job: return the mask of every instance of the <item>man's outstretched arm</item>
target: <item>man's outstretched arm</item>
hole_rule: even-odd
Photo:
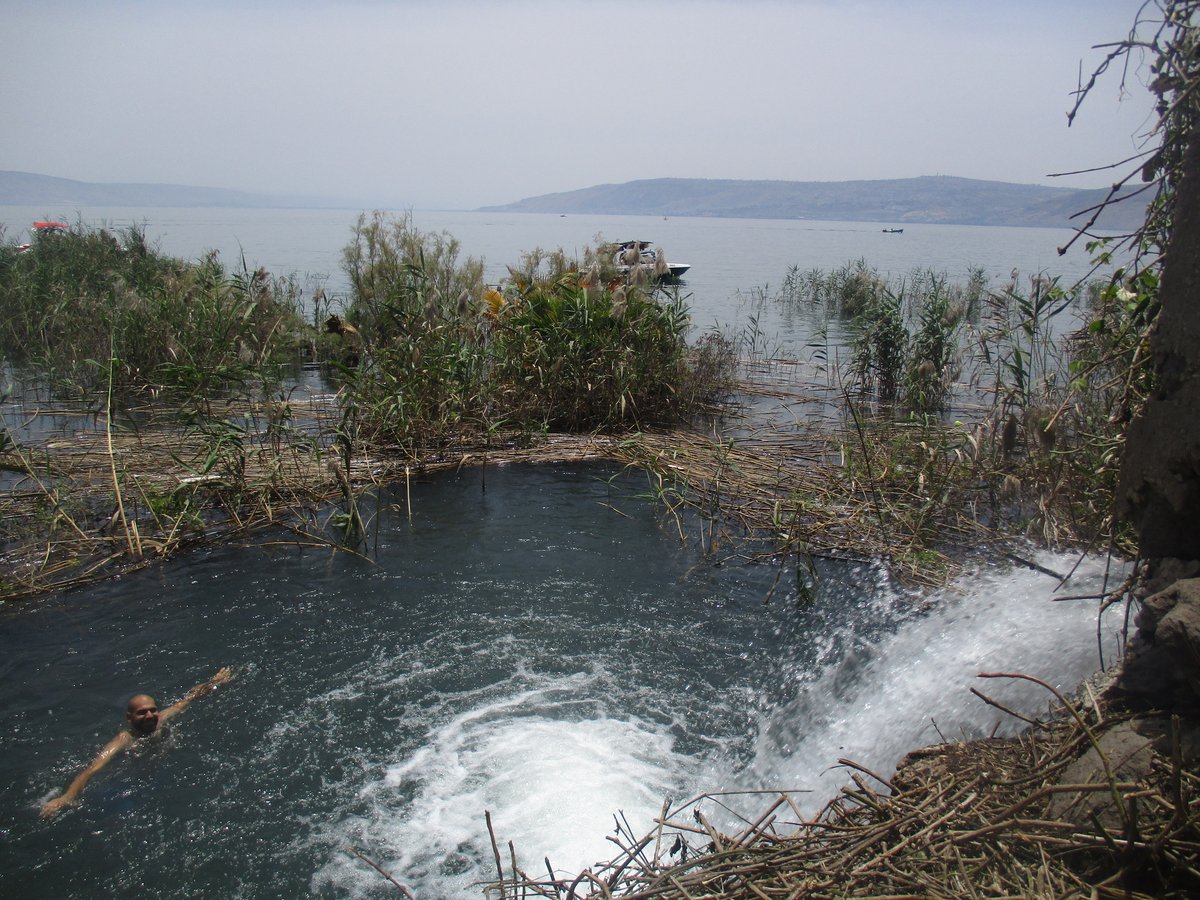
[[[166,721],[186,709],[191,702],[212,692],[217,686],[230,680],[234,676],[231,668],[227,666],[217,671],[212,677],[190,689],[184,697],[160,713],[160,723]]]
[[[133,742],[133,736],[127,731],[122,731],[109,741],[93,761],[75,777],[67,788],[62,794],[43,805],[41,812],[42,817],[52,816],[65,807],[76,803],[80,794],[93,776],[101,770],[118,754]]]
[[[43,817],[51,816],[77,801],[80,794],[94,775],[101,770],[119,753],[131,745],[136,738],[128,731],[123,730],[111,740],[91,763],[77,775],[62,795],[44,804],[41,811]],[[182,699],[166,709],[159,716],[159,724],[182,712],[192,701],[209,693],[219,685],[233,678],[233,671],[228,667],[223,667],[209,679],[193,687]]]

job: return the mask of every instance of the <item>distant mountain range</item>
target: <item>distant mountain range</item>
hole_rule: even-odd
[[[926,176],[918,178],[868,181],[810,182],[662,178],[603,185],[528,198],[507,205],[486,207],[482,210],[546,213],[870,221],[896,225],[916,223],[1070,227],[1087,219],[1070,217],[1101,202],[1107,193],[1104,189],[1062,188],[941,176]],[[94,183],[24,172],[0,171],[0,205],[33,206],[51,214],[88,206],[304,208],[357,208],[356,202],[326,197],[256,193],[217,188],[164,184],[124,183]],[[1099,227],[1120,231],[1136,228],[1144,220],[1145,198],[1138,197],[1110,206],[1100,219]]]
[[[0,205],[44,207],[50,213],[54,208],[100,206],[176,207],[303,208],[348,208],[355,204],[314,196],[261,194],[225,189],[167,184],[117,183],[94,183],[24,172],[0,171]]]
[[[483,211],[671,216],[699,216],[860,221],[901,224],[914,223],[1067,227],[1087,221],[1087,214],[1073,221],[1070,217],[1103,201],[1107,190],[1062,188],[941,176],[926,176],[906,179],[829,182],[808,182],[663,178],[602,185],[567,192],[542,195],[500,206],[484,207]],[[1111,206],[1102,216],[1098,226],[1116,230],[1132,229],[1143,222],[1146,201],[1140,196]]]

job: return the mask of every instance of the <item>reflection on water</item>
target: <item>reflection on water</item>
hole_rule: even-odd
[[[484,493],[478,471],[413,486],[414,523],[385,495],[374,510],[373,559],[284,546],[217,550],[83,592],[0,613],[0,726],[5,742],[0,793],[0,895],[57,897],[148,888],[163,896],[364,896],[386,893],[387,883],[347,850],[356,847],[424,897],[462,897],[495,870],[483,815],[490,810],[501,847],[513,840],[522,866],[540,872],[544,856],[563,872],[612,856],[612,816],[621,811],[638,832],[649,828],[664,799],[729,785],[833,789],[821,775],[842,754],[885,769],[915,740],[931,740],[929,717],[948,735],[991,728],[994,711],[964,694],[979,668],[1017,667],[1067,687],[1095,666],[1095,620],[1088,604],[1048,604],[1053,578],[1003,569],[980,577],[928,613],[873,568],[824,568],[819,603],[799,608],[780,596],[762,604],[776,573],[764,568],[708,567],[662,527],[656,507],[630,498],[643,485],[600,466],[492,468]],[[46,824],[35,813],[114,732],[128,694],[150,689],[165,703],[225,663],[239,668],[240,677],[181,716],[168,746],[117,761],[88,788],[81,806]]]

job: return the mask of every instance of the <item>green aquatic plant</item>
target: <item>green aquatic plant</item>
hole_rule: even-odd
[[[588,248],[581,263],[562,252],[537,249],[524,255],[501,285],[484,287],[481,262],[459,259],[458,244],[447,235],[423,235],[406,215],[396,220],[377,214],[361,218],[343,258],[354,290],[345,314],[361,341],[361,364],[346,372],[344,400],[357,404],[363,434],[412,450],[446,444],[469,432],[493,442],[501,428],[525,432],[627,428],[681,421],[727,387],[733,370],[730,350],[715,340],[703,340],[690,349],[686,339],[690,324],[685,298],[638,266],[620,272],[602,252]]]
[[[905,375],[905,400],[909,409],[921,413],[935,412],[945,405],[959,350],[958,330],[965,308],[962,303],[952,304],[945,278],[931,275],[916,314],[916,327],[909,344]]]
[[[896,398],[903,376],[908,357],[910,338],[905,322],[905,288],[902,283],[897,291],[886,288],[872,293],[865,307],[854,321],[856,332],[851,348],[851,369],[859,390],[873,394],[882,400],[890,402]]]
[[[878,300],[878,295],[886,288],[886,279],[862,257],[827,272],[818,268],[801,271],[797,265],[789,267],[779,289],[774,295],[775,301],[786,306],[806,305],[820,308],[829,316],[852,319],[863,314]]]
[[[491,377],[510,418],[555,429],[574,431],[646,426],[677,421],[686,414],[680,388],[689,375],[686,336],[689,325],[688,310],[677,292],[629,284],[593,284],[577,271],[549,284],[511,284],[508,298],[489,327],[489,345],[492,351]]]
[[[258,378],[294,355],[304,326],[300,316],[300,290],[292,279],[272,278],[265,270],[228,272],[213,252],[195,264],[164,255],[146,243],[143,231],[135,226],[118,232],[76,226],[60,232],[38,236],[26,251],[9,244],[0,249],[0,348],[9,360],[51,374],[56,383],[84,394],[107,385],[111,374],[113,392],[120,396],[134,391],[211,393]],[[107,361],[113,357],[121,363],[110,373]]]
[[[483,288],[483,263],[472,258],[459,261],[459,243],[447,233],[425,234],[414,227],[408,214],[395,218],[378,212],[358,218],[353,240],[343,251],[343,264],[353,287],[346,313],[350,328],[331,322],[354,350],[352,365],[345,367],[345,399],[356,405],[363,434],[409,446],[442,443],[485,402],[481,369],[484,364],[477,302]]]

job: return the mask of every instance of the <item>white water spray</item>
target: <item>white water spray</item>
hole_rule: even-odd
[[[483,702],[434,729],[421,749],[391,764],[361,790],[371,809],[368,817],[349,817],[339,824],[336,839],[343,847],[358,841],[387,849],[387,858],[374,860],[399,875],[422,896],[467,896],[479,892],[478,883],[496,878],[495,859],[486,837],[484,812],[489,810],[506,870],[510,866],[509,840],[524,871],[544,874],[546,858],[562,877],[614,855],[616,848],[605,836],[614,831],[614,815],[621,813],[638,824],[652,821],[666,796],[677,795],[693,777],[695,761],[674,752],[671,727],[609,712],[597,697],[597,675],[582,673]],[[330,883],[356,894],[379,887],[379,879],[348,858],[337,858],[316,876],[314,887]]]
[[[1042,713],[1053,698],[1043,689],[1025,680],[980,681],[978,672],[997,671],[1029,673],[1068,693],[1098,667],[1096,602],[1051,602],[1057,594],[1099,592],[1104,584],[1105,560],[1085,559],[1067,584],[1028,568],[998,568],[977,573],[926,599],[924,614],[902,617],[897,609],[914,598],[874,593],[847,616],[904,618],[872,643],[861,638],[861,622],[844,621],[845,634],[812,636],[850,649],[827,653],[819,671],[783,671],[796,690],[761,717],[750,758],[698,757],[677,751],[678,722],[650,721],[614,707],[601,671],[554,677],[518,673],[508,682],[446,704],[455,711],[433,726],[421,747],[366,771],[353,812],[346,808],[321,842],[331,847],[370,846],[377,862],[422,896],[466,896],[495,878],[495,862],[482,815],[490,810],[504,867],[510,868],[508,842],[512,840],[520,867],[535,877],[544,873],[546,856],[561,877],[617,855],[618,848],[608,840],[617,814],[623,814],[636,834],[648,832],[666,797],[678,799],[706,790],[796,789],[798,803],[814,811],[848,779],[836,760],[847,757],[886,776],[906,751],[941,740],[1015,731],[1022,725],[969,693],[972,686],[1022,713]],[[379,876],[341,852],[314,876],[313,887],[363,896],[379,887]],[[1038,554],[1039,565],[1069,572],[1079,559],[1068,555]],[[1111,629],[1104,626],[1107,659],[1116,651]],[[723,746],[721,735],[712,742],[692,741],[692,746]],[[746,743],[724,735],[725,745]]]
[[[932,743],[1021,730],[1024,723],[997,710],[970,692],[972,687],[1014,710],[1033,716],[1046,711],[1055,698],[1043,688],[1025,679],[980,679],[979,673],[1018,673],[1034,676],[1068,694],[1100,667],[1100,643],[1107,661],[1115,660],[1117,620],[1100,624],[1100,641],[1097,637],[1098,601],[1053,601],[1054,596],[1098,593],[1105,584],[1106,560],[1087,557],[1060,589],[1058,579],[1029,568],[996,568],[964,577],[931,597],[930,610],[872,646],[857,646],[818,673],[801,673],[798,695],[762,718],[754,761],[736,779],[747,788],[797,788],[814,792],[797,800],[811,808],[829,800],[848,777],[836,760],[848,758],[886,777],[906,752]],[[1051,571],[1069,572],[1080,562],[1076,555],[1041,553],[1035,561]]]

